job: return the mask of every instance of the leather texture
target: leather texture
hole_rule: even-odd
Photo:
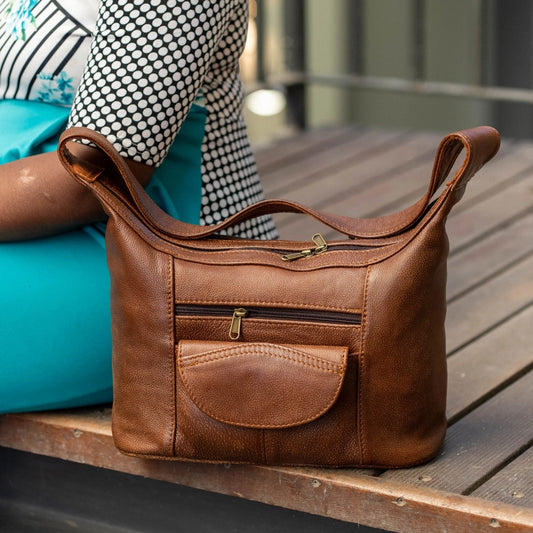
[[[315,420],[328,411],[338,398],[346,370],[348,347],[281,345],[270,343],[179,341],[177,349],[178,386],[183,386],[196,406],[211,418],[230,425],[262,429],[290,427],[298,426]]]
[[[445,286],[448,243],[445,228],[447,215],[476,171],[496,154],[499,147],[499,132],[486,126],[449,134],[439,146],[427,193],[421,200],[399,213],[372,219],[358,219],[319,212],[286,200],[267,200],[251,206],[215,226],[195,226],[174,220],[153,204],[115,149],[102,136],[84,128],[73,128],[63,133],[57,153],[74,179],[91,188],[110,217],[105,241],[111,278],[114,389],[113,436],[120,451],[137,456],[195,461],[325,466],[404,467],[425,462],[437,454],[446,432]],[[316,242],[256,241],[216,236],[220,230],[253,217],[282,211],[300,213],[313,217],[349,237],[320,248]],[[76,138],[90,141],[109,158],[103,167],[77,158],[68,147]],[[466,155],[462,165],[435,199],[462,149]],[[289,262],[282,257],[297,252],[298,258]]]

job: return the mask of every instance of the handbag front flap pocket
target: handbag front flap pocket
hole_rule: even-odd
[[[307,423],[317,419],[329,410],[338,398],[347,368],[348,348],[335,346],[282,345],[267,343],[246,343],[181,340],[177,347],[178,367],[182,382],[190,398],[199,409],[214,420],[236,426],[261,429],[274,428],[287,428]]]

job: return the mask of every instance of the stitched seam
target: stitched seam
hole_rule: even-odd
[[[343,375],[345,370],[345,363],[347,355],[345,349],[343,357],[344,364],[337,364],[320,360],[310,355],[283,347],[284,350],[294,354],[294,357],[285,356],[268,350],[266,346],[255,344],[248,345],[250,346],[223,349],[198,355],[191,357],[204,359],[204,360],[191,363],[183,362],[183,355],[180,361],[181,367],[189,367],[198,366],[216,361],[233,357],[240,357],[248,355],[253,355],[258,353],[269,357],[282,359],[323,371],[340,375]],[[315,364],[306,361],[313,360]],[[185,357],[189,359],[190,355]]]
[[[265,445],[265,429],[261,429],[261,440],[262,456],[262,460],[264,464],[267,464],[266,443]]]
[[[362,384],[365,371],[365,338],[367,319],[368,296],[369,282],[372,267],[368,266],[364,289],[364,308],[362,318],[360,342],[361,342],[360,348],[358,380],[357,392],[358,396],[357,407],[357,412],[359,431],[359,443],[361,459],[361,463],[365,464],[366,448],[366,435],[364,429],[364,420],[361,407],[362,403]]]
[[[230,254],[234,254],[237,252],[246,252],[248,256],[253,256],[260,255],[265,253],[272,254],[280,258],[284,254],[269,250],[243,250],[237,247],[232,250],[220,250],[214,247],[212,251],[192,249],[188,248],[183,250],[182,253],[185,254],[189,253],[194,254],[211,254],[216,251],[217,255],[218,256]],[[328,248],[327,253],[328,255],[333,254],[351,253],[356,252],[359,254],[365,254],[374,253],[378,250],[384,247],[388,247],[398,243],[400,241],[393,241],[395,242],[378,245],[371,249],[361,250],[353,249],[355,250],[336,250],[333,248]],[[288,263],[280,263],[279,267],[285,267]],[[255,245],[261,245],[261,241],[256,240]],[[289,253],[293,250],[288,250],[285,252]],[[305,259],[311,259],[314,257],[312,256]],[[180,247],[180,244],[176,243],[176,246]],[[226,246],[231,246],[229,242]],[[294,268],[298,264],[293,264]],[[294,241],[296,244],[300,241]],[[375,236],[372,234],[368,236]],[[380,235],[379,233],[375,235]]]
[[[171,255],[168,255],[168,271],[167,288],[168,310],[169,343],[171,352],[170,357],[172,367],[170,373],[172,380],[172,391],[173,391],[171,403],[173,408],[172,425],[170,429],[168,437],[171,443],[172,455],[176,455],[177,414],[176,403],[177,399],[176,382],[176,370],[175,351],[173,347],[175,343],[174,337],[173,302],[174,297],[173,292],[173,281],[174,277],[173,272],[173,259]]]
[[[456,183],[459,184],[464,181],[465,186],[479,169],[479,161],[473,162],[472,160],[473,165],[473,169],[469,176],[464,177],[464,171],[458,178]],[[463,138],[468,145],[467,153],[465,158],[465,162],[467,163],[466,167],[464,169],[465,171],[468,164],[467,159],[469,159],[472,153],[472,149],[473,145],[469,137],[465,136],[461,138]],[[465,148],[466,151],[466,145]]]
[[[238,243],[239,247],[227,249],[236,244],[234,240],[218,240],[210,244],[210,248],[206,249],[205,244],[200,241],[192,240],[180,239],[176,237],[172,240],[179,241],[176,244],[183,247],[185,252],[206,253],[230,253],[243,248],[247,248],[245,251],[253,253],[268,252],[266,253],[274,253],[280,256],[287,253],[298,251],[302,248],[313,246],[309,241],[298,241],[282,240],[276,241],[268,240],[264,241],[259,239],[239,239]],[[328,244],[327,254],[334,252],[356,251],[362,253],[368,253],[380,248],[398,243],[398,236],[391,236],[386,238],[386,242],[379,243],[371,242],[366,242],[365,237],[351,238],[345,242],[334,241]],[[348,245],[353,246],[354,250],[337,249],[337,245]],[[357,249],[358,246],[367,246],[372,247],[369,249]],[[276,248],[271,250],[267,247],[270,245]],[[281,246],[291,246],[284,250]],[[253,249],[254,246],[261,247],[261,249]]]
[[[160,251],[170,254],[178,259],[195,262],[195,260],[190,258],[183,257],[175,254],[181,252],[182,256],[184,251],[173,250],[162,244],[155,244],[147,240],[145,236],[135,227],[135,223],[132,224],[131,217],[133,221],[139,223],[160,240],[165,242],[165,237],[160,236],[135,214],[125,202],[100,191],[95,191],[108,206],[112,207],[114,212],[123,219],[130,228],[146,242],[149,242],[150,246]],[[386,253],[376,257],[367,262],[359,263],[354,266],[364,266],[376,262],[393,254],[394,250],[390,253]],[[291,270],[300,271],[307,271],[303,268],[296,268],[298,265],[294,265]],[[324,265],[317,268],[326,268],[337,267],[340,265]],[[348,252],[349,253],[369,253],[374,250],[360,251]],[[251,255],[258,255],[258,252],[251,252]],[[288,269],[286,265],[282,265],[284,269]],[[126,216],[123,212],[124,208],[126,212]],[[369,234],[368,237],[375,236]],[[179,248],[178,244],[174,245]],[[240,262],[238,264],[244,264]],[[379,236],[380,234],[374,235]]]
[[[307,363],[296,359],[285,356],[274,354],[263,353],[255,351],[251,351],[247,353],[229,354],[209,359],[209,360],[192,363],[182,363],[182,368],[189,368],[203,365],[217,361],[234,357],[242,357],[248,355],[260,354],[268,357],[286,360],[298,364],[326,372],[339,375],[345,375],[341,368],[337,370],[325,367],[318,364]]]
[[[205,300],[185,299],[176,300],[176,304],[202,304],[211,305],[220,304],[235,305],[237,301],[238,304],[243,306],[248,305],[253,305],[268,304],[268,307],[279,305],[283,305],[292,306],[295,310],[302,309],[327,310],[334,310],[353,313],[354,314],[360,314],[362,310],[358,309],[333,306],[325,306],[309,304],[302,304],[302,302],[283,301],[279,302],[254,300]]]
[[[435,167],[437,172],[435,174],[436,183],[440,186],[449,174],[453,166],[463,147],[461,141],[459,140],[460,144],[456,146],[457,138],[450,136],[449,141],[446,141],[441,150],[439,150],[438,157]],[[443,168],[443,159],[446,158],[450,160],[447,166]],[[430,185],[434,185],[433,181],[433,177]],[[438,176],[442,174],[442,178]]]
[[[339,392],[343,382],[343,376],[339,375],[337,387],[327,405],[322,410],[307,418],[302,420],[295,420],[282,424],[263,424],[259,425],[255,424],[244,424],[218,417],[212,414],[209,409],[207,409],[203,403],[199,401],[191,389],[188,381],[180,364],[180,373],[185,387],[194,403],[206,414],[213,419],[223,423],[240,426],[240,427],[263,428],[262,429],[291,427],[295,425],[300,425],[315,420],[330,409],[338,397]],[[180,363],[181,361],[181,346],[180,348]]]
[[[252,353],[259,353],[275,357],[283,357],[292,360],[292,358],[280,355],[268,343],[250,343],[245,345],[217,349],[191,356],[183,356],[188,360],[201,358],[206,360],[190,364],[187,362],[183,363],[187,366],[191,366],[220,359],[237,355],[246,355]],[[322,359],[298,350],[285,346],[277,345],[284,351],[294,355],[297,360],[302,359],[314,361],[319,365],[336,368],[342,370],[343,365]],[[341,350],[341,353],[345,354],[346,350]],[[343,354],[343,360],[347,357]]]
[[[300,262],[294,262],[290,268],[286,265],[273,265],[265,263],[268,266],[275,268],[281,268],[285,270],[304,272],[329,268],[352,268],[363,267],[389,257],[393,255],[397,251],[403,248],[404,244],[400,241],[391,246],[392,250],[389,249],[384,253],[364,262],[358,262],[354,264],[352,259],[351,263],[339,264],[335,264],[315,265],[314,268],[307,268]],[[216,264],[239,265],[250,264],[250,262],[239,261],[223,263],[215,261],[208,262],[197,258],[186,257],[181,251],[181,255],[175,255],[176,258],[185,261],[203,264]],[[338,251],[337,254],[351,255],[355,253],[360,254],[373,251]],[[172,252],[162,246],[161,249],[167,252],[176,254],[176,251]],[[247,255],[259,255],[259,253]],[[264,256],[259,258],[264,260]],[[315,257],[320,258],[320,256]]]
[[[162,237],[156,233],[137,216],[130,209],[125,203],[99,191],[94,192],[103,199],[101,200],[113,209],[111,210],[120,217],[128,226],[133,231],[142,239],[152,247],[157,250],[171,255],[177,259],[192,262],[198,262],[203,264],[206,262],[191,258],[183,257],[183,252],[179,255],[180,251],[175,249],[171,249],[164,245],[150,241],[144,234],[135,227],[136,223],[140,224],[148,231],[158,239],[165,243],[165,237]],[[395,245],[396,249],[377,256],[365,262],[353,264],[339,265],[320,265],[314,269],[296,268],[297,265],[293,266],[290,270],[299,271],[309,271],[318,269],[340,267],[338,266],[355,267],[363,267],[378,262],[391,256],[395,253],[400,250],[412,240],[412,238],[405,243],[399,243]],[[363,251],[355,251],[353,252],[347,252],[348,254],[365,252]],[[238,261],[239,266],[244,263]],[[286,265],[282,268],[288,269]],[[179,248],[178,244],[174,245]]]
[[[177,360],[178,370],[181,366],[182,352],[182,348],[180,344],[178,344],[177,349],[178,347],[177,356]],[[183,376],[180,370],[179,374],[181,378],[182,384],[183,382]],[[177,377],[178,373],[176,373],[176,381],[175,379],[176,385],[176,389],[178,385],[177,382]],[[176,425],[176,432],[175,439],[177,439],[177,422]],[[177,401],[177,390],[176,392],[176,403]],[[176,453],[177,451],[177,441],[176,443]],[[177,410],[177,404],[176,406],[176,412]]]

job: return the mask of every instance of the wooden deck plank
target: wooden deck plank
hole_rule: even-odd
[[[533,250],[533,213],[515,221],[511,224],[492,233],[480,241],[450,257],[448,264],[448,272],[447,293],[448,301],[452,300],[476,286],[484,283],[516,262],[526,258]]]
[[[427,145],[421,142],[411,144],[412,151],[404,150],[404,154],[397,158],[397,153],[403,151],[400,145],[389,150],[374,154],[372,158],[343,169],[293,190],[288,196],[305,204],[334,213],[364,217],[370,217],[401,210],[416,201],[425,193],[429,180],[434,152],[434,140],[430,137],[422,136]],[[530,178],[532,147],[506,145],[505,163],[490,164],[470,183],[464,200],[453,210],[449,221],[453,250],[465,246],[465,239],[478,239],[486,235],[489,228],[495,228],[514,218],[517,211],[531,205],[531,183],[520,183]],[[282,238],[308,239],[310,232],[321,230],[327,238],[334,238],[335,233],[303,217],[284,214],[275,216]],[[479,222],[477,213],[490,211],[490,217],[482,216]],[[510,208],[507,214],[502,207],[502,203]],[[476,207],[480,203],[484,203],[481,208]]]
[[[510,143],[503,143],[502,150],[496,158],[483,167],[469,183],[464,197],[459,204],[455,206],[450,215],[450,219],[460,216],[463,212],[467,211],[481,202],[486,201],[492,198],[492,202],[497,203],[494,199],[509,187],[512,187],[525,178],[529,178],[533,173],[533,168],[531,162],[533,155],[533,147]],[[421,197],[421,193],[413,191],[410,195],[405,195],[392,203],[393,210],[397,211],[406,208]],[[391,207],[386,205],[371,212],[371,216],[381,215],[391,211]],[[453,176],[463,161],[459,158],[449,175]],[[430,170],[429,164],[423,178],[427,182],[429,182]],[[393,196],[398,187],[395,183],[388,194]]]
[[[419,134],[404,138],[407,144],[399,142],[388,146],[381,150],[374,150],[365,158],[356,157],[351,161],[347,161],[333,173],[324,172],[317,178],[300,181],[296,180],[293,190],[285,196],[311,206],[332,212],[354,216],[373,216],[404,207],[417,200],[425,191],[429,182],[433,160],[440,137],[433,134]],[[533,153],[532,147],[504,143],[505,154],[503,163],[497,159],[497,164],[491,162],[469,186],[467,197],[469,202],[475,201],[478,196],[489,194],[504,182],[512,180],[513,176],[531,168]],[[418,186],[406,191],[403,182],[405,174],[405,164],[411,161],[425,163],[426,167],[418,168]],[[364,198],[360,196],[365,187],[373,187],[377,181],[390,184],[389,188],[382,183],[375,195],[370,195],[373,203],[369,209]],[[282,230],[288,215],[276,218]],[[265,175],[264,181],[267,186],[269,175]],[[404,203],[397,204],[400,198]]]
[[[82,463],[87,463],[87,450],[91,450],[92,456],[90,464],[101,467],[201,489],[230,495],[337,519],[407,533],[425,533],[439,530],[460,533],[488,530],[496,524],[504,531],[515,532],[524,531],[533,526],[533,511],[521,509],[509,505],[484,501],[478,498],[466,497],[426,488],[419,488],[361,474],[347,474],[334,470],[184,463],[143,459],[123,456],[113,445],[109,427],[101,421],[95,421],[88,411],[86,416],[51,413],[36,415],[8,415],[0,418],[0,444],[10,443],[11,447]],[[108,416],[104,410],[101,418]]]
[[[467,186],[467,191],[464,197],[461,201],[454,209],[451,215],[455,215],[466,209],[485,198],[497,194],[501,190],[515,183],[527,175],[533,173],[533,146],[529,143],[516,143],[502,142],[502,145],[497,155],[474,176]]]
[[[315,206],[323,210],[338,214],[362,217],[374,216],[378,212],[383,212],[388,208],[389,212],[394,211],[398,202],[406,198],[421,197],[427,187],[426,174],[427,166],[430,162],[429,155],[425,161],[420,162],[418,158],[414,161],[410,160],[403,171],[395,173],[394,180],[400,187],[394,186],[394,194],[390,194],[392,178],[382,181],[376,179],[374,183],[355,194],[347,190],[343,198],[325,206]],[[309,239],[312,234],[310,230],[320,230],[327,239],[338,238],[338,234],[321,224],[317,223],[309,217],[297,215],[279,215],[275,220],[283,238],[304,239]],[[333,190],[338,194],[338,184]]]
[[[533,257],[529,256],[499,275],[454,301],[449,305],[446,320],[447,338],[447,347],[448,353],[452,353],[481,335],[495,327],[503,320],[533,302]]]
[[[354,161],[372,158],[375,152],[380,152],[391,145],[403,144],[404,135],[397,132],[389,132],[385,135],[378,131],[368,131],[360,135],[346,136],[335,144],[323,150],[316,150],[306,158],[284,166],[273,172],[267,173],[262,179],[264,189],[267,196],[289,197],[292,190],[305,188],[308,184],[323,176],[333,174],[338,170],[352,165]]]
[[[347,125],[342,127],[334,127],[321,129],[311,130],[295,136],[290,136],[276,141],[271,144],[253,147],[254,155],[260,176],[266,175],[271,172],[281,167],[307,157],[310,154],[336,144],[340,141],[347,137],[354,137],[364,133],[359,127],[351,125]]]
[[[385,472],[380,478],[398,482],[433,488],[455,493],[467,493],[494,470],[511,458],[518,451],[529,445],[533,439],[533,409],[517,409],[517,406],[529,405],[533,395],[533,372],[530,372],[451,426],[448,430],[443,449],[437,459],[423,466],[402,470]]]
[[[533,508],[533,447],[531,447],[504,468],[475,490],[472,495],[482,498],[520,506]]]
[[[471,205],[467,209],[451,215],[447,227],[452,243],[452,253],[471,244],[507,224],[511,223],[517,219],[533,212],[533,173],[519,179],[515,179],[511,185],[483,200]]]
[[[449,420],[453,422],[478,405],[492,395],[507,383],[526,371],[533,371],[533,305],[502,324],[497,326],[485,335],[448,359],[448,380],[447,413]]]

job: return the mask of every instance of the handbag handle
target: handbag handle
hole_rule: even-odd
[[[307,214],[330,227],[352,238],[372,238],[394,236],[415,225],[425,213],[433,196],[449,174],[460,152],[465,148],[465,157],[463,163],[442,194],[451,197],[451,206],[460,199],[469,180],[479,169],[497,153],[500,145],[500,138],[496,129],[486,126],[460,131],[447,135],[441,142],[437,151],[429,187],[424,197],[409,207],[394,214],[373,218],[354,218],[321,212],[288,200],[265,200],[247,207],[217,225],[201,226],[186,223],[172,218],[153,202],[111,143],[103,136],[87,128],[76,127],[68,129],[61,135],[58,147],[58,155],[64,166],[77,181],[92,189],[105,205],[118,196],[126,205],[155,230],[170,237],[189,240],[204,238],[237,224],[259,216],[283,212]],[[76,157],[68,148],[68,143],[75,140],[87,140],[108,156],[112,163],[111,171]]]

